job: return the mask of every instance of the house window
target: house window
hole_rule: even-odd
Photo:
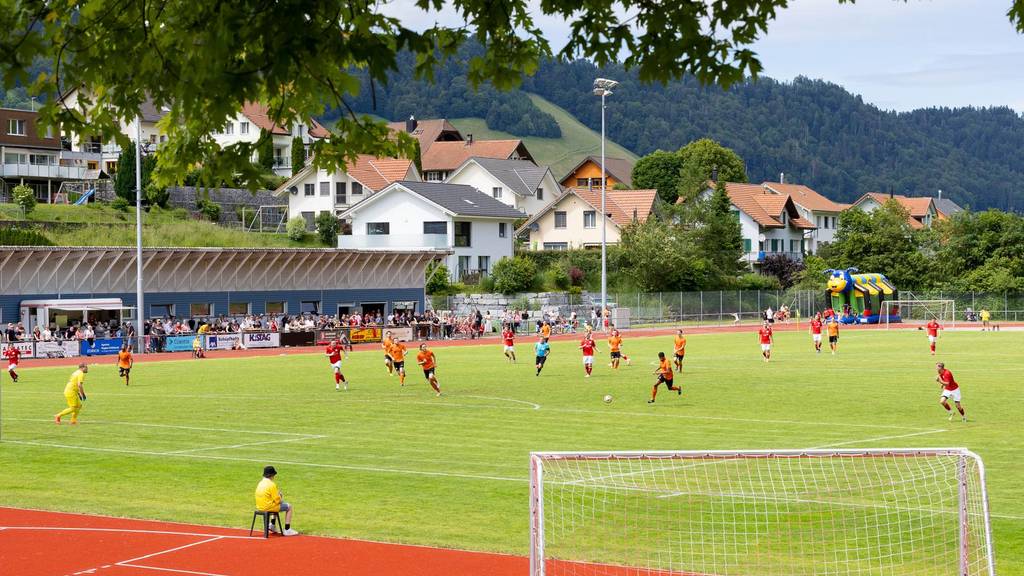
[[[167,318],[175,316],[175,308],[174,304],[152,304],[150,307],[150,318]]]
[[[352,195],[363,195],[363,186],[361,183],[353,181],[351,188]]]
[[[229,315],[235,316],[240,315],[247,315],[251,313],[251,304],[248,302],[230,302],[229,305]]]
[[[581,188],[585,188],[588,187],[589,183],[589,179],[587,178],[577,178],[576,181],[576,186]]]
[[[225,126],[224,130],[224,134],[227,135],[232,135],[234,132],[234,123],[232,122],[228,122]]]
[[[106,171],[108,174],[112,174],[116,173],[118,164],[117,161],[106,161]]]
[[[367,235],[389,235],[390,227],[390,222],[368,222],[366,226],[367,231]]]
[[[87,161],[87,169],[92,170],[98,170],[98,162],[96,161]]]
[[[748,253],[752,251],[752,240],[748,238],[744,239],[743,240],[743,244],[744,250],[747,254]]]
[[[15,119],[11,118],[13,119],[9,119],[8,132],[9,136],[10,135],[26,136],[26,121],[22,119]]]
[[[594,188],[600,188],[602,182],[601,178],[591,178],[590,181],[590,185]]]
[[[455,233],[454,244],[455,247],[471,247],[471,222],[454,222],[454,229]]]
[[[537,200],[543,200],[544,198],[544,192],[543,188],[538,188],[536,192],[536,196]]]
[[[208,316],[212,315],[213,305],[209,303],[190,303],[190,314],[192,317],[203,316]]]
[[[265,312],[268,314],[284,314],[286,311],[286,303],[283,301],[275,301],[266,303]]]
[[[157,140],[157,136],[156,134],[153,134],[149,135],[149,143],[152,144],[156,144]]]
[[[568,250],[568,243],[564,242],[543,242],[543,250]]]
[[[790,250],[789,251],[794,253],[798,251],[798,244],[799,240],[792,239],[791,238],[789,242],[790,246]]]
[[[555,211],[554,214],[554,227],[557,229],[565,229],[567,226],[567,213],[564,211]]]
[[[346,204],[347,200],[347,182],[337,182],[335,185],[335,203],[341,205]]]
[[[33,165],[52,165],[56,164],[55,156],[42,154],[29,154],[29,163]]]
[[[320,196],[330,196],[330,182],[320,182]]]
[[[165,143],[167,140],[167,136],[165,135],[161,135],[159,139],[160,143]]]
[[[585,211],[583,215],[583,220],[584,228],[596,228],[596,211]],[[556,223],[557,221],[557,215],[556,217]],[[557,222],[556,225],[557,228]]]
[[[498,224],[498,232],[499,238],[505,238],[507,235],[507,224],[503,222],[502,222]]]
[[[311,183],[305,183],[304,186],[304,195],[308,197],[315,195],[315,184]]]
[[[300,301],[300,313],[319,314],[320,306],[320,301]]]
[[[771,252],[778,252],[782,250],[782,247],[779,246],[780,242],[778,239],[771,239]]]
[[[478,256],[478,271],[485,275],[489,273],[489,256]]]
[[[461,278],[469,273],[470,268],[471,256],[458,256],[458,277]]]
[[[301,212],[301,215],[306,222],[306,228],[309,232],[315,230],[315,212],[310,211],[308,212]]]
[[[428,235],[447,235],[447,222],[443,221],[429,221],[423,223],[423,234]]]
[[[249,133],[250,126],[250,122],[240,122],[239,125],[239,132],[241,135],[245,135]]]
[[[502,195],[503,191],[502,187],[493,187],[492,190],[492,194],[493,198],[498,199],[502,198]]]
[[[443,177],[441,172],[435,171],[429,171],[425,173],[425,177],[427,182],[439,182],[443,181]]]
[[[816,219],[816,226],[819,228],[823,228],[822,218],[821,216],[817,216]]]
[[[23,164],[27,163],[27,155],[19,153],[6,153],[4,156],[4,164]]]

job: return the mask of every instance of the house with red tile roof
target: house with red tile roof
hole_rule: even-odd
[[[599,247],[601,243],[601,223],[598,217],[601,209],[601,193],[599,189],[583,188],[569,188],[523,224],[517,231],[517,236],[526,237],[530,250],[561,250]],[[606,218],[604,223],[607,242],[614,245],[620,241],[622,230],[632,222],[644,222],[655,213],[659,202],[657,191],[652,189],[632,190],[618,190],[608,189],[605,200]]]
[[[241,142],[256,143],[264,130],[270,134],[273,142],[273,171],[280,176],[292,176],[294,172],[291,162],[291,150],[295,136],[301,138],[307,151],[305,156],[309,157],[309,147],[314,141],[329,137],[331,133],[312,117],[305,122],[296,122],[289,126],[282,126],[271,119],[271,115],[266,105],[251,102],[245,104],[240,112],[212,134],[214,138],[222,147]]]
[[[930,227],[933,221],[941,217],[932,197],[910,197],[901,195],[870,192],[865,194],[851,205],[866,212],[871,212],[877,209],[890,200],[894,200],[904,207],[908,212],[908,225],[913,229],[919,229]]]
[[[466,140],[455,126],[445,119],[437,119],[417,120],[413,115],[408,120],[401,122],[388,122],[388,128],[394,132],[405,132],[419,141],[421,157],[436,142],[459,141]]]
[[[780,195],[788,195],[794,202],[804,218],[815,224],[815,229],[805,235],[806,240],[805,247],[808,254],[816,254],[820,248],[834,241],[838,225],[840,213],[851,205],[835,202],[805,185],[788,183],[772,182],[764,182],[760,185],[767,191]]]
[[[729,182],[724,184],[731,203],[733,212],[740,223],[744,247],[744,259],[752,265],[759,265],[767,257],[774,254],[781,254],[795,260],[802,260],[807,251],[807,236],[816,229],[814,223],[804,217],[791,196],[778,193],[759,184],[733,183]],[[708,188],[703,194],[706,198],[713,194],[715,183],[709,181]]]
[[[391,158],[380,158],[367,155],[359,155],[356,162],[343,169],[331,172],[308,165],[295,174],[274,191],[274,195],[288,200],[288,219],[300,216],[306,220],[307,229],[313,230],[315,217],[323,211],[338,215],[397,181],[415,181],[421,179],[412,160]]]
[[[522,141],[518,139],[500,140],[474,140],[471,135],[462,141],[444,141],[434,142],[425,153],[421,149],[421,163],[424,181],[445,182],[453,172],[471,158],[485,158],[503,160],[521,160],[536,164],[534,159]]]
[[[571,170],[559,180],[563,188],[575,187],[580,188],[592,188],[599,189],[601,185],[601,157],[592,155],[584,158]],[[609,189],[619,184],[632,188],[632,182],[631,174],[634,164],[632,160],[620,158],[605,157],[605,175],[608,181],[607,185]]]

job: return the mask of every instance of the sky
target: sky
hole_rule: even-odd
[[[835,82],[882,109],[903,111],[932,106],[1009,106],[1024,113],[1024,35],[1018,34],[1006,15],[1012,0],[860,0],[855,4],[839,4],[838,0],[795,0],[769,24],[768,33],[753,46],[765,68],[762,74],[782,81],[801,76]],[[437,21],[448,26],[461,24],[457,15],[449,11],[423,18],[416,16],[411,0],[396,0],[384,7],[384,11],[402,18],[407,27],[419,28]],[[534,16],[554,49],[561,48],[570,23],[541,16]],[[539,5],[538,0],[530,0],[531,5]]]

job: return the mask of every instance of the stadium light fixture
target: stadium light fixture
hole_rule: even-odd
[[[607,187],[606,164],[606,122],[605,117],[606,97],[613,94],[612,90],[620,84],[616,81],[604,78],[597,78],[594,82],[593,93],[601,98],[601,217],[600,221],[601,229],[601,311],[600,318],[602,330],[606,330],[605,315],[607,310],[610,319],[610,312],[607,307],[607,220],[606,197]]]
[[[144,305],[143,284],[142,237],[142,199],[141,166],[142,145],[141,140],[141,114],[136,119],[136,138],[133,144],[135,148],[136,212],[136,269],[137,279],[136,325],[137,351],[141,354],[145,353],[144,323],[143,318]]]

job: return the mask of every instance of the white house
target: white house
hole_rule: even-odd
[[[869,213],[879,208],[887,201],[894,200],[906,209],[908,213],[907,223],[913,229],[918,229],[930,227],[934,221],[941,217],[937,209],[933,197],[909,197],[900,195],[877,193],[866,193],[851,205]]]
[[[601,196],[600,190],[584,188],[570,188],[535,214],[517,230],[517,236],[526,236],[530,250],[561,250],[600,247],[602,236],[599,219]],[[604,222],[606,243],[617,244],[621,238],[622,229],[633,222],[645,222],[653,213],[658,200],[657,191],[652,189],[636,190],[607,190],[605,206],[608,217]]]
[[[351,220],[352,235],[339,235],[339,248],[367,250],[425,250],[448,249],[450,253],[445,260],[454,280],[490,273],[494,264],[502,258],[513,256],[514,238],[513,223],[526,215],[470,186],[434,182],[402,181],[392,184],[344,212],[340,217]]]
[[[278,197],[288,197],[288,219],[300,216],[305,219],[309,230],[314,230],[314,220],[319,213],[328,212],[337,215],[395,182],[403,180],[412,181],[419,180],[419,175],[412,161],[392,158],[379,158],[367,155],[360,155],[355,163],[342,170],[331,173],[308,165],[282,184],[274,193]]]
[[[815,224],[815,229],[806,233],[806,252],[812,254],[816,254],[820,248],[833,242],[837,231],[840,213],[850,207],[850,205],[835,202],[808,187],[803,185],[771,182],[764,182],[761,187],[775,194],[790,196],[804,218]]]
[[[305,122],[297,122],[287,127],[277,124],[270,118],[267,106],[251,102],[245,104],[240,112],[212,134],[215,140],[223,147],[240,142],[256,143],[265,129],[273,139],[274,171],[281,176],[293,176],[293,170],[291,163],[291,149],[294,137],[300,137],[307,149],[312,142],[330,136],[329,131],[315,120],[311,118]]]
[[[113,140],[104,141],[101,137],[84,133],[79,133],[64,129],[62,135],[70,144],[72,153],[76,153],[75,157],[84,161],[88,169],[100,169],[111,175],[116,171],[121,152],[120,146]],[[156,146],[166,141],[167,136],[162,134],[156,124],[169,112],[166,107],[158,106],[151,100],[147,98],[140,107],[140,130],[143,145]],[[68,108],[82,113],[88,119],[91,110],[85,108],[84,102],[80,102],[81,90],[77,88],[68,91],[61,98],[62,104]],[[136,136],[135,122],[121,122],[121,132],[133,140]]]
[[[474,157],[467,160],[447,177],[446,183],[468,185],[500,201],[529,215],[535,214],[561,193],[561,189],[548,167],[536,165],[531,161]]]
[[[781,254],[795,260],[802,260],[807,250],[805,234],[815,229],[814,224],[802,216],[791,196],[777,194],[758,184],[730,183],[724,183],[734,212],[740,223],[746,261],[753,265],[760,264],[768,255]],[[714,183],[709,182],[709,187],[703,194],[708,197],[714,193]]]

